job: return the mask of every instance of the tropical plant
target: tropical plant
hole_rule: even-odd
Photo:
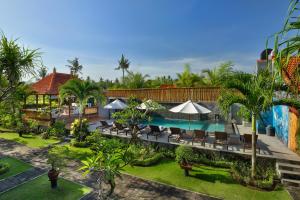
[[[68,60],[66,61],[70,64],[66,65],[66,66],[70,68],[70,71],[72,75],[77,76],[78,76],[79,73],[80,75],[83,67],[79,62],[79,58],[76,57],[72,60]]]
[[[154,79],[146,81],[149,83],[147,83],[147,87],[154,88],[158,88],[162,85],[172,85],[174,84],[174,80],[170,77],[172,76],[158,76],[154,78]]]
[[[22,78],[23,77],[31,75],[35,73],[34,68],[35,66],[39,65],[40,58],[40,54],[37,49],[32,50],[23,47],[18,44],[16,40],[9,40],[6,36],[2,34],[0,42],[0,98],[0,102],[4,101],[12,95],[16,90]]]
[[[71,125],[71,129],[70,133],[74,136],[77,142],[80,142],[85,141],[86,138],[89,134],[88,126],[88,122],[87,119],[82,119],[81,121],[77,119],[75,119],[73,123]]]
[[[98,144],[97,152],[96,156],[91,157],[84,161],[82,161],[83,165],[81,169],[86,174],[94,172],[97,172],[98,176],[98,180],[97,181],[99,185],[99,197],[100,199],[108,197],[112,195],[116,186],[115,180],[116,176],[121,176],[121,171],[125,166],[130,164],[134,159],[133,154],[129,150],[129,145],[123,143],[116,139],[108,139],[103,138]],[[110,185],[110,189],[106,195],[104,192],[102,186],[103,182]]]
[[[206,69],[202,70],[202,74],[206,77],[204,79],[204,83],[205,85],[214,86],[220,86],[224,80],[228,78],[232,74],[233,70],[232,65],[233,67],[233,63],[230,61],[222,63],[220,65],[212,69]]]
[[[128,59],[127,60],[123,54],[122,53],[121,59],[118,61],[119,65],[116,69],[115,67],[115,70],[122,70],[122,79],[124,82],[125,75],[125,71],[129,72],[128,71],[130,63]]]
[[[255,141],[256,133],[256,121],[261,112],[267,110],[271,106],[272,102],[273,93],[272,76],[267,70],[256,75],[253,75],[241,72],[236,72],[231,78],[226,80],[224,83],[225,90],[221,92],[221,94],[218,100],[218,104],[222,112],[227,116],[229,111],[230,106],[236,103],[243,105],[247,111],[251,112],[252,120],[252,168],[251,175],[253,179],[255,177],[256,169],[255,171],[256,163],[256,139]]]
[[[128,75],[123,78],[123,87],[126,88],[132,89],[143,88],[147,87],[147,83],[146,78],[150,77],[149,76],[148,74],[144,75],[138,72],[136,73],[132,72],[128,72]]]
[[[184,71],[180,74],[181,73],[177,73],[177,78],[176,85],[180,87],[194,87],[198,86],[203,85],[203,77],[198,75],[199,74],[192,73],[190,70],[190,65],[188,64],[186,64],[184,68]]]
[[[38,74],[37,80],[41,80],[42,79],[47,75],[47,71],[48,71],[47,67],[43,65],[39,70],[38,68],[37,74],[38,72],[37,76]]]
[[[79,105],[79,117],[78,117],[80,125],[80,130],[82,127],[82,117],[83,113],[84,105],[90,97],[94,97],[98,98],[100,95],[100,90],[97,84],[91,81],[86,81],[78,79],[71,79],[59,88],[59,95],[62,103],[65,98],[71,97],[69,96],[74,96]]]

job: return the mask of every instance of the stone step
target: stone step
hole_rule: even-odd
[[[300,160],[296,160],[282,159],[277,159],[277,163],[285,163],[289,164],[298,165],[300,166]]]
[[[300,180],[300,172],[287,170],[280,170],[278,171],[282,179],[289,179],[296,180]]]
[[[282,183],[289,186],[300,187],[300,180],[286,179],[282,179],[282,181],[281,179]]]
[[[287,163],[277,163],[279,171],[280,170],[286,170],[291,171],[300,172],[300,165],[298,165]]]

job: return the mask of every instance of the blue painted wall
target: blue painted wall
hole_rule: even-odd
[[[289,120],[289,108],[286,106],[275,106],[269,111],[261,113],[261,115],[266,125],[272,125],[275,129],[276,135],[283,143],[287,145],[288,143]],[[265,133],[265,127],[261,120],[258,117],[257,124],[257,129],[258,133]]]

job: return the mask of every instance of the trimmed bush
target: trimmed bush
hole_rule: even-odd
[[[163,153],[157,153],[152,156],[153,157],[146,158],[142,160],[135,160],[133,163],[133,165],[138,166],[142,166],[146,167],[147,166],[151,166],[159,163],[164,157]]]
[[[9,167],[10,167],[8,163],[4,162],[0,162],[0,175],[1,175],[7,172],[8,170],[9,172]]]
[[[79,141],[73,140],[71,143],[72,146],[82,148],[90,146],[90,144],[88,142],[84,141]]]

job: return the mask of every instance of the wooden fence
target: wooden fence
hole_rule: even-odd
[[[117,98],[128,98],[132,96],[141,100],[151,99],[151,100],[163,103],[180,103],[189,100],[189,99],[195,102],[212,102],[217,101],[220,94],[220,87],[200,87],[198,88],[175,88],[153,89],[123,89],[107,90],[105,93],[106,97]]]

